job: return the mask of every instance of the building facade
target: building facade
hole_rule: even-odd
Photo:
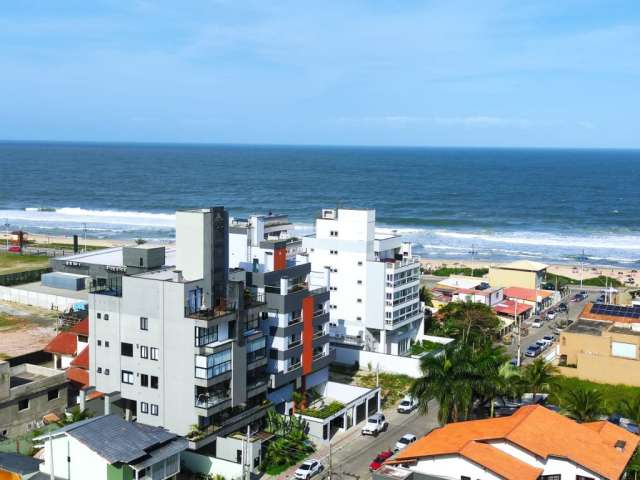
[[[176,213],[176,266],[155,269],[133,275],[123,275],[93,288],[89,296],[90,346],[90,383],[107,397],[106,403],[115,402],[130,416],[145,424],[163,427],[192,439],[191,449],[206,449],[215,456],[216,441],[230,433],[260,422],[267,408],[267,374],[266,325],[263,320],[264,302],[241,281],[228,281],[228,215],[223,207],[209,209],[182,211]]]
[[[269,357],[267,368],[269,379],[269,399],[280,413],[291,413],[293,393],[319,387],[327,383],[329,377],[328,366],[335,357],[329,342],[329,293],[328,286],[330,274],[328,267],[318,273],[322,284],[313,288],[310,286],[311,266],[306,256],[300,254],[302,241],[292,235],[293,226],[285,215],[254,215],[247,220],[233,219],[230,225],[230,256],[231,278],[243,281],[266,300],[266,308],[263,317],[268,324],[269,333],[268,342]]]
[[[518,287],[537,290],[541,289],[546,273],[547,265],[537,262],[525,260],[521,260],[499,265],[493,265],[489,267],[488,279],[491,287]]]
[[[311,281],[313,286],[322,285],[324,269],[328,268],[330,272],[330,304],[331,334],[334,341],[359,345],[368,350],[397,355],[406,353],[418,334],[424,316],[419,297],[420,269],[419,259],[411,254],[411,244],[396,235],[375,233],[375,210],[323,209],[315,224],[315,234],[303,237],[303,245],[308,256],[312,271]]]

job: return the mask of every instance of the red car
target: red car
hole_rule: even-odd
[[[18,246],[12,246],[8,248],[8,252],[15,253],[21,253],[21,248]]]
[[[390,450],[386,451],[384,451],[378,454],[370,464],[369,466],[369,470],[372,471],[378,470],[386,460],[390,458],[393,454],[394,453]]]

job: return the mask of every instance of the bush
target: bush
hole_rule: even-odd
[[[603,400],[605,412],[608,414],[618,413],[619,404],[624,400],[632,400],[640,395],[640,387],[636,387],[624,385],[620,385],[602,384],[579,379],[561,376],[557,376],[554,381],[550,394],[550,402],[556,405],[563,406],[564,392],[580,389],[593,391],[594,390],[600,393]]]
[[[320,408],[308,408],[301,412],[304,415],[323,419],[328,417],[336,413],[341,410],[345,406],[340,402],[336,401],[332,401],[332,402]]]
[[[419,355],[423,353],[429,352],[440,349],[444,346],[438,343],[426,340],[422,340],[421,342],[417,342],[411,345],[410,351],[411,355]]]
[[[482,277],[488,273],[488,268],[476,268],[472,269],[468,267],[441,267],[431,272],[432,275],[439,276],[447,277],[453,275],[462,275],[478,277]]]

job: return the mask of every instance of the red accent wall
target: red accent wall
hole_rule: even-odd
[[[307,375],[312,372],[313,356],[313,335],[314,331],[313,326],[314,298],[313,296],[308,296],[303,299],[302,307],[303,325],[303,332],[302,336],[303,342],[303,353],[302,362],[303,374]]]
[[[282,270],[286,268],[286,262],[287,252],[286,248],[274,248],[274,271]]]

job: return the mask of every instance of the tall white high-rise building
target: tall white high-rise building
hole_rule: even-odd
[[[419,258],[412,256],[411,244],[395,234],[376,233],[375,222],[375,210],[335,209],[323,209],[315,225],[315,234],[303,238],[303,244],[309,257],[312,272],[322,271],[327,266],[330,270],[330,331],[336,342],[359,344],[370,350],[397,355],[405,353],[419,334],[424,315],[419,298],[420,270]],[[321,284],[322,278],[311,277],[312,283]]]

